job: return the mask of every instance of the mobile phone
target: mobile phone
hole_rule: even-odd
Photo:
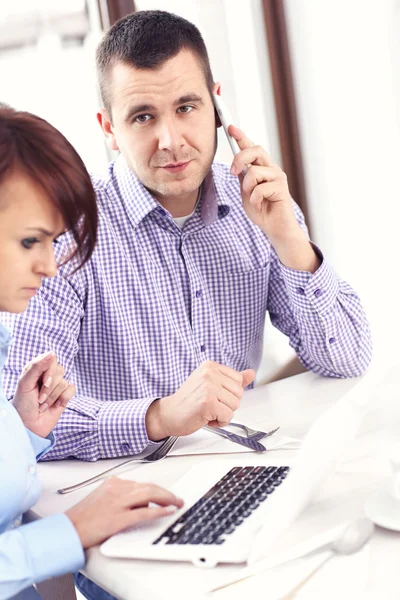
[[[233,121],[229,112],[224,102],[220,96],[214,93],[213,96],[214,105],[226,135],[234,156],[238,154],[240,150],[236,140],[229,134],[228,129],[229,125],[233,124]]]
[[[236,140],[229,134],[228,129],[229,125],[233,124],[233,121],[229,112],[224,102],[220,96],[214,93],[213,94],[213,99],[215,108],[223,128],[231,148],[234,156],[235,156],[241,151]],[[245,176],[249,167],[245,166],[242,171],[243,176]]]

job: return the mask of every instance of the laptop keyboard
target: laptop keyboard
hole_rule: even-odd
[[[227,535],[231,534],[281,483],[289,471],[289,467],[258,467],[234,467],[223,477],[201,498],[152,543],[155,544],[224,544]]]

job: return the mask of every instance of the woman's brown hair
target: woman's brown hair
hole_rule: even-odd
[[[89,259],[95,247],[97,228],[97,210],[95,193],[88,173],[82,160],[74,148],[62,134],[45,120],[28,112],[19,111],[0,103],[0,186],[13,173],[22,172],[40,185],[59,211],[64,221],[67,230],[71,232],[75,243],[73,250],[66,259],[79,258],[77,269]]]

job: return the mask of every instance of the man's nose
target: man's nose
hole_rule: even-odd
[[[160,124],[158,134],[158,145],[160,150],[167,150],[174,151],[180,148],[184,143],[183,137],[178,124],[173,122],[170,120],[164,122]]]

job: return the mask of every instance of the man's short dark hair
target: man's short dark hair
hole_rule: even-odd
[[[140,69],[155,69],[160,67],[168,60],[176,56],[180,51],[185,49],[193,52],[203,69],[208,89],[212,93],[213,79],[208,54],[204,41],[197,27],[185,19],[169,12],[154,10],[136,12],[121,19],[112,26],[98,46],[96,54],[96,63],[102,101],[111,119],[111,103],[110,76],[113,66],[118,62]]]

